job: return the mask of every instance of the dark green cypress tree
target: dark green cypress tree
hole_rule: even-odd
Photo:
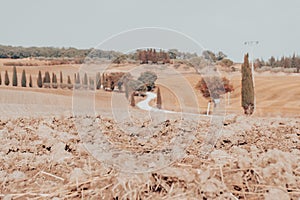
[[[94,80],[91,78],[89,78],[89,86],[90,90],[94,90],[95,89],[94,86]]]
[[[70,76],[69,75],[67,79],[68,89],[72,89],[73,87],[73,85],[72,85]],[[75,78],[75,80],[76,80],[76,79]]]
[[[26,74],[24,69],[23,68],[21,80],[21,85],[22,87],[26,87],[26,82],[27,82],[26,78]]]
[[[43,86],[43,82],[42,78],[41,71],[39,71],[37,81],[37,86],[40,88],[44,87]]]
[[[244,57],[244,62],[242,65],[242,85],[241,90],[242,102],[242,106],[246,115],[250,115],[253,114],[254,110],[254,90],[252,74],[251,68],[249,64],[248,55],[247,53]]]
[[[17,86],[18,84],[17,75],[17,71],[15,66],[14,65],[13,70],[12,84],[12,86]]]
[[[157,102],[157,108],[160,109],[162,108],[162,101],[160,89],[158,86],[157,93],[157,99],[156,104]]]
[[[0,73],[0,85],[2,85],[2,81],[1,72]]]
[[[101,76],[99,71],[96,75],[96,88],[98,91],[101,87]]]
[[[83,82],[83,86],[86,90],[88,87],[88,80],[87,73],[85,73],[84,76]]]
[[[63,78],[62,71],[60,71],[60,81],[61,85],[63,82]]]
[[[7,87],[10,83],[8,73],[6,69],[5,74],[5,78],[4,82]]]
[[[52,87],[55,89],[59,88],[58,87],[57,81],[57,77],[56,74],[52,73]]]
[[[51,83],[51,80],[50,75],[48,71],[45,72],[44,81],[44,87],[46,88],[50,88],[51,84],[50,86]]]
[[[135,106],[135,102],[134,93],[133,91],[131,95],[130,105],[133,107]]]
[[[29,81],[29,87],[32,87],[32,76],[30,74]]]

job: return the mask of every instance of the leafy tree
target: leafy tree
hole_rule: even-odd
[[[40,89],[41,88],[43,87],[43,83],[42,78],[41,71],[39,71],[37,81],[37,85]]]
[[[218,61],[217,60],[217,57],[216,56],[212,51],[206,50],[204,52],[203,50],[203,54],[202,52],[204,58],[208,60],[210,60],[214,62]]]
[[[26,78],[26,74],[24,69],[23,68],[21,80],[21,85],[22,87],[26,87],[26,81],[27,83]]]
[[[296,68],[297,67],[296,58],[296,57],[294,53],[291,59],[291,66],[292,68]]]
[[[275,67],[276,63],[276,59],[272,56],[269,60],[269,64],[271,67]]]
[[[30,73],[29,82],[29,87],[30,87],[34,86],[32,84],[32,77]]]
[[[214,76],[210,77],[201,78],[201,80],[197,83],[196,88],[200,90],[203,96],[203,97],[208,98],[219,99],[221,95],[226,93],[231,92],[234,90],[228,79],[224,77],[221,80],[221,78],[217,76]]]
[[[99,71],[96,75],[96,88],[98,91],[101,87],[101,76]]]
[[[162,101],[160,89],[158,86],[157,91],[157,98],[156,102],[157,104],[157,108],[160,109],[162,108]]]
[[[148,71],[141,73],[140,78],[139,76],[138,81],[140,81],[145,84],[146,88],[147,86],[147,91],[152,91],[155,86],[155,81],[157,80],[157,76],[154,72]]]
[[[17,86],[18,85],[17,76],[17,71],[15,65],[13,68],[13,73],[12,82],[13,80],[12,84],[13,86]]]
[[[5,78],[4,82],[7,87],[10,83],[7,70],[5,72]]]
[[[247,53],[244,57],[244,62],[242,65],[242,86],[241,90],[242,100],[242,106],[246,115],[250,115],[253,114],[254,110],[254,89],[252,75],[251,67],[249,65],[248,55]]]

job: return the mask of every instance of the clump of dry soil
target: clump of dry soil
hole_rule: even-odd
[[[203,134],[198,134],[199,130],[206,130],[209,120],[204,120],[188,130],[194,137],[192,144],[185,150],[186,156],[165,168],[150,172],[132,174],[123,172],[99,162],[87,152],[77,131],[74,117],[20,118],[0,121],[0,196],[4,199],[132,199],[262,199],[300,199],[300,118],[279,118],[275,119],[259,118],[249,118],[238,116],[228,116],[224,122],[223,133],[208,156],[203,157],[200,150],[205,139]],[[127,135],[122,138],[122,134],[116,129],[113,120],[98,117],[99,127],[105,130],[112,143],[116,141],[121,149],[120,142],[129,150],[142,151],[146,148],[152,148],[151,144],[138,142],[135,136]],[[170,120],[164,122],[157,127],[161,129],[156,136],[158,143],[171,137],[170,129],[177,130],[175,121]],[[127,148],[133,144],[135,148]]]

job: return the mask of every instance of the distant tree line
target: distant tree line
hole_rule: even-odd
[[[145,50],[137,50],[138,57],[137,55],[137,57],[141,64],[148,64],[149,62],[154,64],[161,63],[161,64],[170,63],[170,56],[168,52],[163,52],[165,51],[161,50],[158,52],[156,52],[156,49],[149,49]],[[175,57],[176,59],[176,56]]]
[[[10,58],[14,59],[25,58],[33,57],[38,58],[38,57],[51,58],[83,58],[87,57],[94,58],[101,58],[112,59],[117,57],[122,54],[121,53],[114,51],[108,51],[96,49],[88,49],[66,48],[44,47],[17,47],[0,45],[0,58]]]
[[[118,72],[102,73],[102,75],[98,72],[95,77],[91,77],[84,73],[83,76],[78,72],[74,74],[73,84],[70,75],[67,76],[67,81],[68,82],[64,83],[63,73],[60,71],[58,80],[56,73],[49,73],[49,71],[45,71],[43,76],[41,71],[39,70],[36,82],[36,86],[39,88],[51,88],[55,89],[59,88],[64,89],[66,88],[71,89],[99,90],[101,88],[106,91],[114,91],[117,86],[119,92],[123,92],[123,88],[127,99],[131,96],[134,96],[146,91],[152,91],[155,86],[155,81],[157,80],[157,76],[154,72],[148,71],[141,73],[136,81],[130,73]],[[14,87],[18,87],[18,79],[17,70],[14,65],[12,72],[12,83],[10,80],[7,69],[5,70],[4,79],[4,85],[9,86],[10,84]],[[27,77],[24,69],[23,68],[21,78],[21,87],[33,87],[32,76]],[[2,77],[0,71],[0,85],[2,85]],[[27,80],[28,77],[29,83]],[[83,77],[82,79],[79,77]],[[131,99],[135,97],[131,97]]]
[[[262,59],[256,59],[254,63],[254,67],[256,68],[260,68],[264,66],[268,66],[274,68],[280,67],[285,68],[294,68],[298,74],[300,71],[300,57],[293,54],[292,56],[286,57],[283,56],[279,59],[278,57],[277,59],[273,56],[272,56],[267,60],[269,61],[265,61]]]

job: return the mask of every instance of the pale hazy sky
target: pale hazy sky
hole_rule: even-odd
[[[145,27],[163,27],[176,30],[186,34],[200,43],[207,49],[214,51],[222,51],[235,61],[242,61],[243,54],[247,49],[243,42],[251,40],[259,40],[259,45],[255,47],[254,57],[267,58],[272,55],[279,57],[296,53],[300,53],[300,0],[294,0],[209,0],[188,0],[184,1],[168,0],[118,0],[50,0],[0,0],[0,16],[1,20],[0,37],[0,44],[18,46],[43,46],[89,48],[95,46],[112,35],[129,29]]]

